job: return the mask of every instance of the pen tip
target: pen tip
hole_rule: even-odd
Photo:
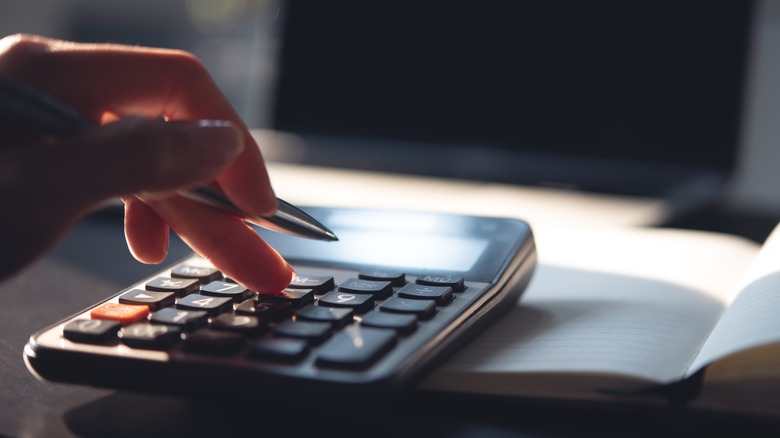
[[[322,235],[322,240],[324,240],[330,242],[334,242],[339,240],[337,236],[332,231],[328,229],[323,227],[321,237]]]

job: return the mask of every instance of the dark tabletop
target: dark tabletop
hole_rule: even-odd
[[[329,436],[452,436],[461,437],[508,436],[545,437],[582,436],[700,436],[705,433],[746,436],[780,436],[780,423],[763,419],[696,413],[670,406],[654,409],[606,406],[580,406],[487,397],[411,392],[388,405],[368,406],[346,402],[330,405],[301,400],[279,406],[259,393],[254,401],[206,400],[133,393],[40,382],[29,373],[22,359],[22,350],[31,333],[79,311],[162,268],[137,263],[128,253],[122,231],[121,216],[105,211],[85,219],[47,256],[19,275],[0,285],[0,437],[38,437],[83,436],[89,437],[264,436],[325,434]],[[189,255],[189,250],[173,235],[167,264]]]

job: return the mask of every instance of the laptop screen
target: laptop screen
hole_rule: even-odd
[[[341,0],[318,2],[287,0],[272,127],[308,138],[306,152],[294,159],[304,163],[524,184],[543,184],[619,193],[654,195],[696,174],[728,177],[733,168],[738,144],[751,3],[746,1],[630,1],[620,0],[516,2]]]

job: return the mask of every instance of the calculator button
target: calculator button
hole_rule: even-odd
[[[336,291],[331,291],[324,295],[318,300],[319,306],[342,308],[348,308],[352,309],[357,313],[364,313],[373,309],[375,305],[374,299],[372,295],[366,294],[347,293]]]
[[[134,289],[120,296],[118,300],[120,304],[143,305],[148,306],[150,310],[158,310],[164,307],[167,307],[173,304],[175,300],[175,295],[171,292],[156,292],[137,289]]]
[[[388,281],[394,286],[404,286],[406,283],[405,273],[376,270],[365,270],[359,273],[358,278],[361,279],[375,281]]]
[[[145,289],[150,291],[165,292],[172,292],[176,294],[176,296],[181,297],[198,291],[199,287],[199,281],[196,279],[178,279],[159,277],[146,284]]]
[[[149,349],[162,349],[167,348],[180,340],[180,329],[173,326],[158,324],[151,324],[147,322],[139,322],[123,328],[119,331],[118,336],[121,342],[126,345],[134,348]]]
[[[146,319],[149,312],[149,307],[145,305],[134,305],[111,303],[106,303],[94,309],[90,313],[91,319],[103,319],[117,321],[124,325],[130,324],[136,322]]]
[[[297,361],[302,359],[308,354],[309,350],[308,344],[305,340],[289,338],[267,338],[251,342],[249,346],[248,356],[252,358],[267,359],[289,361]]]
[[[314,301],[314,291],[311,289],[297,289],[287,288],[279,292],[270,294],[258,294],[257,299],[261,302],[272,303],[287,302],[296,308],[300,308]]]
[[[356,278],[351,278],[340,284],[338,290],[342,292],[362,294],[371,294],[377,299],[384,299],[391,295],[393,291],[391,283],[387,281],[376,281],[364,280]]]
[[[311,305],[296,312],[296,320],[319,322],[326,322],[332,324],[337,327],[342,327],[352,322],[353,320],[354,310],[347,308],[333,308]]]
[[[398,291],[397,296],[402,298],[419,299],[431,299],[435,301],[437,305],[447,305],[453,298],[452,288],[448,286],[433,286],[418,284],[408,284]]]
[[[200,294],[203,295],[219,297],[225,297],[229,298],[234,302],[240,302],[254,294],[255,293],[236,283],[219,281],[214,281],[205,285],[200,288]]]
[[[410,299],[395,297],[391,297],[382,303],[378,308],[382,311],[393,313],[413,314],[420,319],[429,319],[436,313],[436,306],[433,300]]]
[[[361,322],[362,325],[371,327],[389,329],[393,329],[402,335],[407,335],[415,331],[417,324],[417,317],[413,314],[399,314],[375,311],[362,315]]]
[[[183,330],[193,330],[207,324],[208,320],[208,314],[204,311],[193,311],[170,308],[165,308],[152,314],[149,320],[153,323],[166,324],[180,327]]]
[[[254,299],[250,299],[243,302],[236,307],[235,311],[237,314],[252,315],[275,322],[290,318],[293,313],[292,305],[288,302],[272,303],[265,303],[257,301]]]
[[[318,350],[317,359],[317,364],[324,365],[354,367],[362,367],[370,364],[392,348],[396,341],[396,331],[363,327],[359,325],[354,325],[344,329],[322,345]]]
[[[78,319],[70,322],[65,325],[63,329],[63,336],[67,339],[74,342],[82,343],[101,344],[116,339],[116,333],[122,325],[116,321],[97,319]]]
[[[315,276],[297,275],[292,281],[288,287],[296,289],[312,289],[316,295],[320,295],[332,290],[335,288],[334,278],[327,276]]]
[[[212,268],[187,265],[183,265],[175,268],[171,271],[171,277],[176,278],[197,279],[201,284],[205,284],[222,279],[223,275],[219,270]]]
[[[275,329],[274,334],[275,336],[296,338],[300,339],[304,339],[315,342],[319,342],[329,337],[332,333],[332,327],[330,323],[321,322],[299,321],[286,321],[279,324]]]
[[[205,329],[201,329],[191,333],[187,333],[182,336],[184,342],[182,347],[187,351],[221,355],[234,353],[245,345],[245,341],[242,335],[237,333]]]
[[[456,292],[460,292],[466,289],[463,277],[442,275],[423,275],[416,279],[416,284],[435,286],[444,286],[451,287]]]
[[[176,305],[177,309],[192,310],[199,310],[206,311],[211,316],[212,316],[232,310],[232,301],[230,298],[220,297],[211,297],[198,294],[191,294],[179,299]]]
[[[256,335],[264,331],[268,325],[267,321],[258,318],[253,316],[242,315],[238,315],[230,313],[225,313],[211,320],[210,327],[215,330],[228,331],[239,333],[242,333],[246,335]]]

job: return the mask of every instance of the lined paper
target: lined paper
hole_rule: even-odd
[[[460,384],[471,386],[482,376],[496,375],[519,376],[526,374],[608,374],[663,383],[667,383],[681,379],[727,306],[733,300],[743,275],[759,250],[757,244],[729,236],[670,230],[622,230],[577,229],[573,230],[545,230],[544,234],[537,233],[539,264],[534,278],[516,307],[467,346],[432,376],[423,386],[457,390]],[[507,378],[507,384],[522,380]]]
[[[780,272],[780,227],[769,236],[743,281],[742,290],[716,326],[697,359],[691,367],[691,373],[710,363],[734,353],[774,343],[780,344]]]

